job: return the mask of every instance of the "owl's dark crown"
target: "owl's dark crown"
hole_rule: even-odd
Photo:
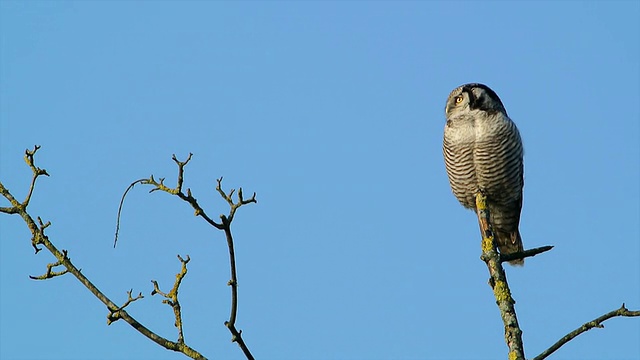
[[[458,94],[467,93],[469,100],[469,108],[472,110],[481,110],[492,113],[499,112],[507,113],[507,112],[496,92],[486,85],[477,83],[468,83],[460,86],[453,90],[449,96],[449,100],[452,101]]]
[[[502,102],[496,92],[484,84],[476,83],[471,83],[460,86],[457,90],[461,93],[466,92],[469,97],[469,105],[470,109],[475,110],[475,109],[490,112],[502,112],[506,115],[506,110]]]

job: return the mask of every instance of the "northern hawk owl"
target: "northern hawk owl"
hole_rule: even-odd
[[[444,132],[443,151],[446,169],[452,191],[461,204],[468,209],[476,209],[475,196],[480,190],[486,195],[490,218],[500,253],[507,254],[522,251],[523,246],[518,227],[522,205],[524,180],[523,175],[523,146],[519,132],[515,124],[508,116],[503,104],[495,92],[484,84],[472,83],[463,85],[453,90],[448,97],[445,109],[446,121]],[[522,265],[524,260],[514,260],[511,264]]]

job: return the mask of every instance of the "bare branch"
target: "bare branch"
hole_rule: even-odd
[[[237,209],[244,205],[251,203],[257,203],[255,192],[250,199],[244,199],[242,188],[239,189],[237,195],[237,201],[233,201],[234,188],[226,194],[222,188],[222,177],[218,179],[216,189],[225,201],[229,204],[230,208],[228,215],[220,215],[221,223],[217,223],[210,218],[200,206],[197,201],[193,196],[189,187],[186,191],[186,195],[183,191],[184,168],[191,159],[192,153],[188,157],[185,161],[179,161],[174,154],[172,158],[178,167],[178,176],[176,188],[170,188],[164,185],[164,179],[157,181],[152,177],[138,182],[144,184],[148,184],[155,187],[149,192],[152,192],[160,190],[176,196],[189,203],[195,211],[195,215],[200,216],[217,229],[224,231],[229,251],[231,278],[228,283],[231,288],[231,302],[230,319],[224,323],[232,334],[232,341],[237,343],[247,358],[251,360],[254,359],[243,339],[241,335],[242,331],[237,330],[235,326],[237,316],[238,302],[237,273],[236,269],[234,245],[230,227]],[[154,282],[154,292],[162,295],[166,297],[172,293],[163,294],[158,287],[156,282]],[[166,300],[168,304],[172,305],[173,300]]]
[[[487,265],[490,275],[489,283],[493,290],[495,299],[501,314],[505,329],[505,340],[509,350],[509,354],[508,358],[511,360],[525,360],[524,349],[522,339],[522,332],[519,326],[514,306],[515,302],[511,295],[504,270],[502,266],[500,255],[497,249],[497,245],[494,237],[485,195],[481,192],[476,194],[476,204],[477,212],[482,238],[482,253],[481,258]]]
[[[125,193],[136,184],[139,183],[146,185],[151,185],[155,187],[149,192],[162,191],[177,196],[191,205],[195,211],[193,215],[201,217],[211,225],[221,230],[223,229],[223,225],[216,222],[211,219],[200,206],[195,198],[191,194],[190,189],[187,189],[187,195],[182,191],[184,178],[184,168],[188,163],[192,157],[191,152],[185,161],[179,161],[174,154],[172,158],[178,166],[178,176],[176,188],[170,188],[164,185],[164,178],[160,178],[157,182],[152,174],[148,179],[137,180],[128,187]],[[116,233],[116,239],[117,237],[117,231]]]
[[[523,259],[528,257],[532,257],[541,253],[551,250],[555,246],[544,246],[540,247],[531,249],[520,252],[513,253],[507,254],[500,254],[500,262],[506,262]]]
[[[140,183],[144,183],[149,179],[139,179],[130,184],[125,191],[122,196],[121,199],[118,209],[116,227],[114,243],[114,249],[116,246],[117,242],[119,233],[120,225],[121,212],[122,210],[124,201],[127,194],[136,184]]]
[[[141,291],[134,299],[132,296],[132,290],[131,288],[128,292],[127,290],[128,297],[127,301],[120,307],[119,307],[117,311],[111,312],[107,317],[107,325],[109,325],[113,322],[119,319],[113,315],[117,312],[124,309],[125,308],[130,304],[133,302],[138,300],[144,298]]]
[[[28,203],[31,198],[35,184],[35,178],[42,175],[48,175],[45,170],[35,167],[33,157],[39,146],[32,151],[27,150],[26,161],[33,171],[32,185],[24,203],[19,203],[14,196],[0,183],[0,193],[12,203],[12,210],[3,212],[20,214],[32,234],[32,243],[37,253],[40,249],[37,245],[42,245],[57,259],[57,263],[49,264],[47,272],[43,275],[35,278],[51,278],[68,272],[76,278],[107,307],[110,313],[109,318],[111,322],[122,319],[132,326],[137,331],[164,348],[182,353],[194,359],[206,359],[200,353],[183,343],[173,342],[158,335],[147,328],[126,312],[123,307],[119,307],[105,295],[87,278],[81,272],[71,261],[66,252],[58,250],[45,233],[45,229],[50,226],[50,222],[45,223],[38,217],[38,225],[26,210]],[[52,269],[56,266],[64,266],[66,270],[56,274]]]
[[[42,169],[35,166],[34,156],[36,152],[40,149],[41,146],[35,145],[33,150],[28,150],[30,149],[25,150],[25,160],[32,171],[33,175],[29,190],[27,195],[25,199],[22,204],[26,210],[32,196],[35,187],[35,183],[37,178],[42,175],[49,176],[49,175],[45,169]]]
[[[27,195],[22,203],[18,202],[0,182],[0,192],[12,205],[12,207],[1,207],[0,212],[12,214],[20,213],[20,210],[26,211],[26,209],[31,199],[35,186],[36,181],[39,176],[49,176],[46,170],[35,166],[34,154],[40,149],[40,145],[35,145],[33,150],[25,149],[25,161],[32,171],[32,177],[29,190]]]
[[[221,214],[221,218],[224,224],[226,222],[231,223],[237,209],[242,206],[251,203],[257,203],[256,197],[256,193],[254,192],[252,197],[248,200],[244,200],[243,196],[243,192],[242,188],[239,188],[237,197],[239,202],[234,202],[232,197],[236,189],[231,189],[228,194],[223,191],[222,186],[222,176],[217,181],[216,189],[223,199],[225,199],[230,206],[230,213],[226,216]]]
[[[593,328],[604,328],[603,322],[614,317],[622,316],[623,317],[635,317],[640,316],[640,311],[631,311],[626,308],[624,302],[621,307],[584,324],[563,337],[549,348],[533,359],[534,360],[540,360],[544,359],[560,348],[562,346],[579,335]]]
[[[185,161],[180,161],[177,159],[175,154],[172,155],[172,159],[178,166],[179,173],[178,174],[177,185],[176,190],[177,188],[178,192],[182,192],[182,187],[184,179],[184,167],[188,164],[191,159],[193,154],[191,153],[190,153]]]
[[[230,207],[230,211],[228,216],[220,215],[223,224],[229,252],[231,277],[228,284],[231,288],[231,302],[230,319],[224,323],[232,334],[232,342],[236,342],[249,360],[253,360],[254,358],[244,341],[242,337],[242,331],[237,329],[235,326],[237,316],[238,302],[238,284],[235,257],[234,245],[233,238],[230,227],[237,209],[244,205],[257,202],[255,191],[251,199],[245,201],[243,198],[242,188],[239,188],[237,197],[239,202],[234,202],[232,197],[235,190],[233,189],[227,194],[222,189],[222,177],[217,180],[216,189],[222,197],[226,200]]]
[[[67,273],[68,273],[68,269],[65,269],[61,271],[56,272],[52,270],[54,267],[63,265],[62,261],[58,261],[56,262],[47,264],[47,270],[45,274],[38,276],[30,276],[28,277],[34,280],[44,280],[63,275]],[[68,259],[70,260],[67,256],[68,253],[67,250],[62,250],[63,256]]]
[[[0,181],[0,194],[8,200],[12,205],[11,207],[0,207],[0,212],[10,214],[15,214],[19,213],[19,209],[21,204],[13,197],[8,189],[4,187],[4,186]]]
[[[187,273],[187,264],[190,260],[188,254],[186,260],[179,255],[178,258],[182,264],[181,272],[176,275],[176,279],[173,288],[169,293],[165,293],[160,290],[157,281],[153,280],[154,289],[151,293],[151,295],[159,294],[167,299],[162,301],[162,302],[171,306],[174,312],[175,320],[174,324],[178,329],[178,343],[184,343],[183,324],[182,325],[181,307],[178,298],[179,287],[183,279]]]

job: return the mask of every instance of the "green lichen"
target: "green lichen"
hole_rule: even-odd
[[[512,350],[512,351],[509,352],[508,357],[509,360],[518,360],[519,358],[518,354],[517,352]]]
[[[513,300],[510,294],[509,288],[505,282],[501,280],[497,280],[499,281],[496,281],[493,289],[494,291],[494,295],[498,303],[503,302],[508,302],[513,303]]]
[[[484,237],[481,243],[482,252],[485,253],[487,253],[493,249],[494,236],[490,236],[488,237]]]

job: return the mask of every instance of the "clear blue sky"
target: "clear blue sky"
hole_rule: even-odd
[[[36,161],[52,175],[39,181],[29,212],[53,223],[47,235],[115,302],[124,303],[128,289],[147,295],[128,309],[142,323],[168,338],[177,339],[171,309],[150,295],[152,278],[168,291],[180,266],[176,254],[191,255],[189,273],[181,289],[186,342],[212,359],[243,359],[223,323],[229,316],[228,260],[224,234],[206,225],[179,199],[136,186],[125,203],[118,249],[112,248],[119,197],[131,181],[153,174],[174,185],[176,173],[171,157],[195,153],[185,183],[213,217],[228,210],[214,191],[215,179],[224,175],[224,187],[257,191],[259,203],[239,210],[234,225],[240,286],[238,326],[253,353],[260,359],[505,359],[502,323],[481,260],[478,227],[473,213],[462,208],[450,192],[441,154],[445,99],[452,88],[467,82],[484,82],[499,94],[525,140],[525,188],[521,230],[526,248],[555,244],[552,252],[529,260],[523,268],[507,268],[528,356],[535,356],[572,329],[627,302],[628,308],[640,309],[640,2],[364,2],[215,2],[1,1],[0,6],[0,179],[18,198],[25,196],[31,174],[22,159],[25,148],[42,145]],[[27,277],[41,274],[53,257],[44,251],[34,256],[27,227],[18,216],[0,215],[0,359],[180,359],[184,356],[160,348],[123,322],[106,326],[107,309],[70,275],[39,283]],[[640,319],[616,318],[576,339],[556,353],[555,359],[640,359]]]

